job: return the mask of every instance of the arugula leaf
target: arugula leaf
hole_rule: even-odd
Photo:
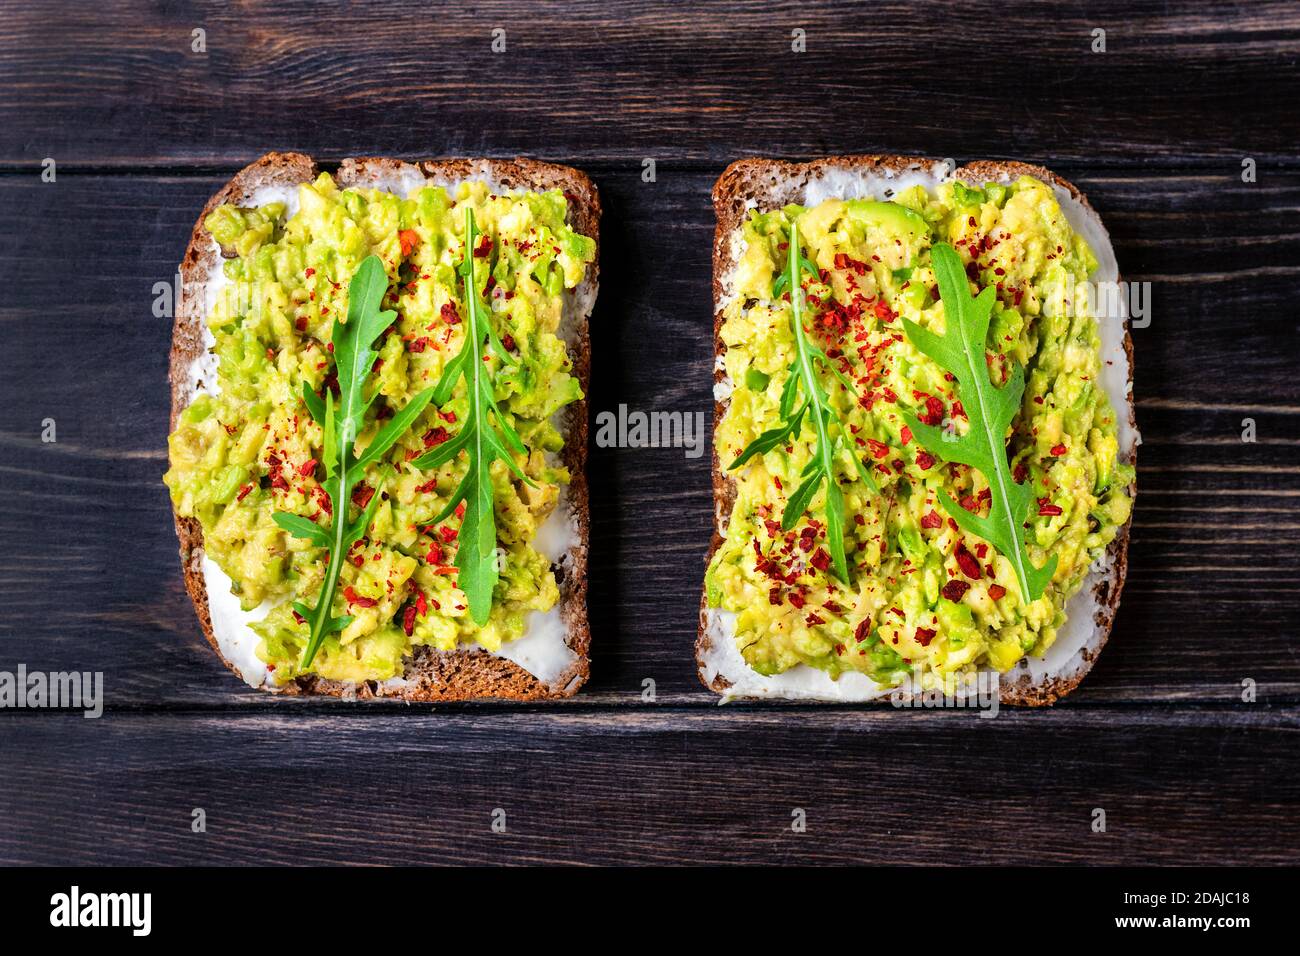
[[[1005,386],[994,387],[987,368],[985,342],[996,291],[988,286],[972,298],[961,259],[950,245],[939,243],[932,248],[932,262],[944,308],[945,332],[941,337],[904,318],[905,333],[914,346],[957,378],[959,396],[971,426],[965,436],[946,436],[940,428],[921,423],[911,412],[903,414],[914,436],[935,456],[974,467],[984,475],[992,493],[991,511],[987,519],[964,509],[942,490],[938,494],[945,509],[961,528],[990,542],[1013,563],[1024,603],[1040,599],[1058,566],[1055,554],[1040,569],[1031,563],[1025,547],[1023,526],[1034,498],[1031,486],[1016,484],[1009,471],[1005,434],[1020,405],[1025,382],[1023,368],[1015,364]]]
[[[340,393],[338,406],[328,389],[323,400],[304,384],[302,397],[310,415],[323,429],[322,462],[327,473],[324,484],[333,509],[328,527],[292,513],[276,512],[272,516],[277,525],[292,535],[329,550],[329,560],[316,607],[297,601],[294,609],[311,623],[310,636],[299,667],[306,671],[327,635],[343,628],[353,619],[349,616],[334,617],[332,611],[339,575],[348,550],[366,534],[381,501],[381,488],[375,487],[366,508],[350,523],[348,517],[352,491],[368,465],[377,461],[413,425],[433,397],[434,388],[423,390],[383,426],[361,454],[355,454],[355,443],[364,426],[365,414],[377,394],[364,394],[377,357],[372,344],[396,320],[396,312],[380,310],[389,282],[380,257],[371,254],[360,264],[349,284],[346,320],[336,317],[331,335]]]
[[[443,509],[430,523],[436,524],[448,518],[463,501],[465,506],[457,541],[457,586],[465,593],[472,619],[482,627],[491,612],[492,594],[499,577],[493,484],[489,470],[494,460],[501,459],[517,477],[530,486],[536,487],[517,465],[512,454],[527,454],[526,447],[496,402],[491,376],[483,358],[485,346],[506,364],[516,364],[493,330],[490,318],[480,301],[475,266],[478,232],[472,208],[466,208],[464,259],[457,271],[464,278],[465,318],[465,341],[459,353],[447,363],[432,400],[440,406],[449,400],[458,380],[465,379],[469,409],[464,423],[457,435],[414,461],[420,469],[437,468],[466,451],[469,467]]]
[[[796,355],[781,394],[779,409],[783,424],[759,434],[729,466],[728,470],[739,468],[750,459],[795,439],[800,435],[805,415],[812,423],[816,437],[815,453],[801,475],[804,480],[788,499],[782,517],[781,528],[789,531],[806,512],[822,483],[826,485],[825,515],[828,546],[836,578],[848,583],[848,568],[844,542],[845,512],[843,494],[835,477],[834,460],[839,451],[847,446],[858,477],[876,494],[880,490],[854,451],[846,426],[829,403],[829,396],[818,377],[817,366],[829,370],[845,389],[856,394],[851,383],[839,371],[824,352],[810,341],[803,327],[804,298],[800,279],[804,273],[818,278],[818,270],[804,255],[800,245],[797,222],[791,221],[787,267],[774,284],[773,297],[778,298],[786,291],[790,293],[792,329],[796,345]],[[796,408],[801,388],[805,399]],[[831,428],[838,429],[838,434],[832,439]]]
[[[311,542],[322,547],[329,547],[331,540],[329,534],[325,528],[305,517],[295,514],[280,512],[275,512],[272,516],[273,521],[280,527],[294,536]]]

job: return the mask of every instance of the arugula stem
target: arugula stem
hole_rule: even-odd
[[[484,429],[488,424],[482,402],[483,388],[492,386],[482,382],[484,357],[481,353],[482,335],[479,325],[478,297],[475,276],[475,254],[473,245],[477,232],[472,207],[466,211],[466,273],[464,277],[468,339],[466,345],[470,350],[468,367],[473,369],[473,375],[466,378],[471,406],[468,420],[481,426],[474,428],[472,436],[473,450],[470,460],[470,468],[474,469],[475,463],[487,460],[489,464],[483,472],[490,485],[490,460],[484,458]],[[492,541],[496,545],[494,495],[483,517],[493,528]],[[486,622],[486,615],[479,621],[480,608],[473,607],[470,614],[480,625]],[[466,543],[458,538],[456,567],[460,573],[460,550]],[[459,587],[462,578],[458,572],[457,581]],[[461,533],[466,533],[463,520]],[[491,560],[496,561],[495,552]],[[488,610],[490,614],[490,595]]]
[[[964,348],[969,380],[977,395],[981,426],[984,430],[988,447],[1005,458],[1006,436],[994,434],[990,421],[990,411],[986,397],[985,384],[991,385],[987,367],[977,369],[974,351]],[[993,468],[991,484],[996,483],[996,490],[1002,514],[1015,515],[1005,481],[1004,469]],[[1017,547],[1008,555],[1015,565],[1015,570],[1025,601],[1030,600],[1029,576],[1026,570],[1023,549]],[[959,321],[957,309],[954,307],[952,321]],[[984,350],[980,349],[980,359],[984,360]]]
[[[472,388],[470,388],[473,420],[478,421],[482,413],[480,376],[482,375],[481,334],[479,328],[478,300],[475,276],[475,255],[472,246],[476,231],[472,208],[467,210],[466,240],[466,272],[464,280],[467,320],[468,345],[470,349],[470,367],[474,369]],[[474,440],[477,451],[482,454],[482,429],[475,429]]]
[[[831,446],[826,425],[826,412],[818,390],[819,386],[802,323],[802,288],[799,258],[801,254],[797,223],[792,219],[788,246],[792,317],[801,375],[810,402],[818,439],[818,453],[828,481],[833,481]]]
[[[338,476],[338,508],[342,513],[334,517],[334,544],[331,549],[330,558],[313,620],[310,638],[304,652],[300,669],[304,670],[309,667],[326,635],[331,628],[333,598],[337,589],[337,583],[346,551],[345,536],[347,531],[346,510],[350,498],[349,491],[348,468],[340,468]],[[346,460],[349,451],[345,448],[342,453]]]

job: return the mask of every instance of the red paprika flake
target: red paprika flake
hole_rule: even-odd
[[[999,600],[1006,594],[1006,590],[1003,586],[996,584],[991,584],[988,589],[989,596],[994,600]]]
[[[403,630],[407,637],[412,636],[417,613],[415,606],[409,606],[404,610],[403,621]]]
[[[823,548],[818,548],[810,559],[811,565],[824,573],[830,566],[831,562],[831,556]]]
[[[805,598],[799,592],[795,591],[796,592],[791,592],[788,599],[791,605],[797,609],[801,609],[805,606],[806,602]]]
[[[933,424],[941,424],[945,410],[942,400],[934,396],[929,396],[926,400],[926,411],[930,418],[934,420]]]
[[[426,432],[422,438],[423,443],[426,448],[435,447],[447,441],[449,437],[449,433],[445,427],[439,426]]]
[[[859,622],[855,629],[854,636],[856,641],[860,643],[866,641],[870,634],[871,620],[868,618]]]
[[[933,509],[921,517],[920,522],[921,527],[929,529],[934,529],[942,526],[942,519]]]
[[[782,602],[780,586],[774,586],[770,588],[768,597],[770,605],[779,606]]]
[[[444,526],[438,530],[439,535],[443,542],[449,543],[458,537],[458,529],[448,527]]]
[[[313,458],[309,458],[299,466],[298,471],[299,475],[306,477],[313,475],[317,466],[317,461]]]
[[[942,423],[945,410],[942,400],[934,396],[925,396],[925,410],[917,415],[918,420],[925,424],[937,426]]]
[[[445,323],[449,325],[455,325],[461,323],[461,318],[454,303],[451,300],[441,305],[440,314]]]
[[[960,602],[970,585],[966,582],[954,579],[950,579],[941,589],[941,593],[944,598],[955,603]]]
[[[918,627],[915,632],[915,641],[926,648],[936,635],[936,630],[932,629]]]
[[[818,319],[818,324],[828,338],[837,339],[846,334],[853,320],[853,315],[848,308],[832,300]],[[815,297],[809,295],[809,302],[813,301]]]
[[[922,450],[918,450],[915,459],[916,465],[922,470],[928,470],[933,467],[936,461],[935,457],[927,451]]]
[[[1050,453],[1052,456],[1059,457],[1065,455],[1067,450],[1066,446],[1062,443],[1059,443],[1050,449]]]
[[[358,507],[364,509],[369,503],[374,493],[374,489],[363,483],[356,488],[352,494],[352,501]]]
[[[474,258],[486,258],[491,251],[493,243],[491,237],[487,235],[483,235],[479,244],[474,251]]]
[[[913,436],[909,426],[904,425],[900,432],[901,443],[905,446],[911,442]]]
[[[963,545],[959,545],[955,553],[955,558],[962,573],[967,577],[977,580],[982,576],[979,563],[975,556]]]
[[[413,251],[417,248],[420,243],[419,235],[414,230],[408,229],[399,231],[398,236],[401,248],[401,254],[403,258],[409,257]]]
[[[806,623],[810,626],[822,625],[826,622],[815,613],[810,613],[806,618]]]
[[[354,605],[361,607],[373,607],[377,605],[378,600],[365,597],[357,593],[353,587],[349,586],[344,588],[344,596],[348,603]]]
[[[867,443],[874,458],[879,459],[885,458],[889,453],[890,449],[888,445],[875,439],[867,439]]]
[[[856,260],[843,253],[837,253],[834,257],[834,265],[836,269],[851,270],[856,274],[860,276],[865,275],[868,267],[866,263],[861,261]]]
[[[1040,499],[1038,513],[1041,516],[1058,516],[1063,513],[1062,508],[1054,504],[1046,503],[1047,499]]]
[[[250,483],[243,486],[239,491],[236,498],[237,501],[242,501],[251,491],[254,486]]]

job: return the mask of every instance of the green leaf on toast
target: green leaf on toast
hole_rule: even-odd
[[[331,540],[327,529],[305,517],[299,515],[283,512],[275,512],[272,516],[273,521],[280,527],[295,537],[305,540],[322,547],[329,547]]]
[[[347,519],[354,487],[363,479],[366,467],[378,461],[410,429],[433,398],[434,389],[426,389],[390,418],[361,453],[356,455],[356,440],[364,426],[365,414],[376,396],[365,395],[375,362],[374,342],[392,325],[397,313],[381,308],[390,283],[381,259],[373,254],[362,261],[349,283],[346,319],[336,316],[331,337],[339,387],[338,403],[328,387],[320,397],[305,384],[301,395],[311,417],[323,428],[322,460],[325,470],[324,488],[332,506],[328,528],[300,515],[280,511],[272,515],[276,524],[290,534],[330,551],[326,571],[314,608],[303,602],[293,604],[298,614],[310,622],[309,638],[299,665],[302,670],[308,669],[326,636],[347,626],[353,618],[332,614],[341,568],[349,548],[366,535],[383,498],[380,486],[371,489],[369,501],[354,520]]]
[[[929,451],[942,459],[974,467],[984,475],[991,492],[991,512],[986,518],[967,510],[942,491],[938,492],[943,507],[961,528],[986,540],[1012,562],[1024,603],[1040,599],[1055,572],[1058,557],[1053,554],[1041,568],[1031,562],[1025,545],[1024,526],[1034,499],[1032,487],[1014,482],[1008,465],[1006,434],[1020,406],[1024,385],[1024,370],[1016,364],[1002,387],[993,386],[986,360],[985,342],[996,291],[988,286],[972,297],[960,257],[951,246],[940,242],[932,248],[932,262],[944,310],[945,332],[940,336],[903,318],[905,333],[913,345],[956,378],[959,396],[970,426],[965,435],[948,435],[940,428],[920,422],[913,413],[904,412],[905,419],[914,436]]]
[[[806,274],[816,279],[819,271],[801,250],[797,221],[791,221],[786,268],[773,285],[773,298],[789,294],[791,306],[791,325],[797,351],[778,402],[782,424],[760,433],[727,468],[731,470],[798,438],[806,418],[812,424],[816,442],[813,456],[802,472],[803,481],[787,500],[781,520],[781,529],[789,531],[809,510],[818,491],[825,485],[825,515],[828,547],[835,577],[847,584],[849,575],[844,541],[845,505],[834,463],[848,429],[833,407],[818,374],[818,367],[829,370],[844,389],[856,395],[854,388],[820,348],[810,341],[803,325],[805,304],[801,278]],[[880,490],[866,468],[850,448],[849,455],[855,466],[853,474],[875,494]],[[805,398],[798,404],[800,391]]]
[[[493,592],[500,575],[491,464],[500,459],[517,478],[535,487],[513,457],[527,454],[526,446],[496,402],[490,369],[484,360],[487,350],[507,364],[516,364],[492,327],[490,312],[481,305],[477,282],[476,251],[480,234],[471,208],[466,209],[464,258],[457,270],[463,281],[465,305],[465,340],[459,353],[448,363],[431,397],[435,406],[449,401],[458,380],[465,380],[469,411],[457,435],[414,460],[420,469],[438,468],[465,452],[468,458],[468,468],[433,524],[446,520],[463,504],[455,561],[458,587],[465,593],[471,618],[481,626],[486,624],[491,610]]]

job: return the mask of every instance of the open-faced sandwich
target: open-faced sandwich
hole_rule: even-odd
[[[1135,482],[1131,352],[1114,253],[1101,221],[1078,190],[1046,169],[1009,162],[982,162],[953,170],[938,162],[904,157],[850,156],[803,164],[748,159],[728,167],[713,191],[718,221],[714,254],[716,401],[714,456],[716,530],[707,568],[696,657],[703,683],[726,696],[851,701],[968,695],[988,683],[998,703],[1048,704],[1078,685],[1110,633],[1122,587]]]
[[[232,670],[254,687],[293,693],[434,700],[559,697],[573,694],[588,675],[586,593],[588,502],[584,472],[589,345],[587,323],[596,294],[599,199],[590,179],[576,170],[532,161],[452,160],[414,164],[384,159],[345,160],[334,173],[320,172],[306,155],[272,153],[243,170],[210,200],[199,219],[181,267],[182,289],[171,353],[170,487],[187,588],[208,641]]]

